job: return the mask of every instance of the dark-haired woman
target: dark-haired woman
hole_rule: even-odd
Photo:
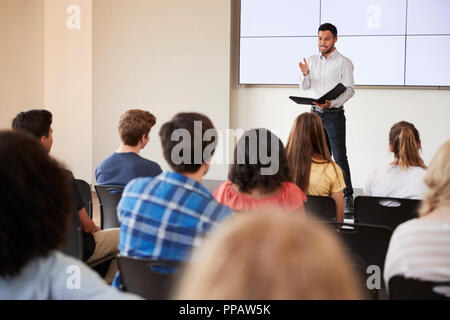
[[[309,195],[320,196],[330,196],[335,200],[336,206],[336,220],[343,223],[344,215],[344,200],[343,191],[346,187],[344,180],[342,170],[336,163],[332,161],[330,153],[326,143],[325,132],[320,117],[310,112],[299,115],[295,120],[289,136],[286,148],[287,157],[293,174],[293,179],[296,184]]]
[[[302,190],[292,183],[290,170],[288,164],[283,144],[276,135],[266,129],[252,129],[244,133],[244,134],[238,142],[234,152],[234,161],[229,173],[229,179],[220,185],[213,196],[221,203],[229,207],[235,211],[251,211],[263,208],[280,208],[288,212],[299,212],[303,213],[303,204],[306,199],[306,197]]]
[[[405,121],[401,121],[393,125],[389,134],[389,147],[391,152],[394,153],[394,161],[391,163],[375,170],[370,176],[364,188],[364,194],[370,196],[391,197],[409,199],[422,199],[427,191],[424,179],[426,172],[426,167],[419,153],[421,147],[421,143],[419,133],[413,124]]]
[[[76,299],[137,299],[137,296],[119,292],[104,281],[84,263],[61,253],[59,249],[63,246],[70,213],[76,209],[72,207],[72,194],[71,179],[59,163],[49,157],[45,148],[37,139],[27,132],[18,132],[0,131],[0,201],[2,205],[0,209],[0,286],[0,300],[9,299],[19,300]]]

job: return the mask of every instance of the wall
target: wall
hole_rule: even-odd
[[[75,177],[88,181],[92,180],[92,0],[45,0],[45,108],[53,113],[54,142],[51,154],[62,161],[72,170]],[[80,28],[68,29],[67,20],[72,21],[73,13],[68,13],[67,8],[71,5],[77,5],[80,9]]]
[[[222,130],[229,127],[230,35],[230,1],[186,0],[96,0],[93,4],[93,120],[94,124],[93,139],[93,170],[99,162],[117,149],[120,143],[117,131],[117,125],[120,117],[127,109],[134,108],[146,109],[157,117],[157,125],[151,130],[149,146],[140,153],[145,157],[155,160],[168,170],[168,166],[163,159],[158,132],[162,124],[181,111],[195,111],[204,113],[211,118],[215,126]],[[210,171],[208,178],[224,178],[228,169],[227,165],[215,165]]]
[[[26,107],[30,108],[39,107],[44,104],[44,10],[44,0],[0,0],[0,37],[1,41],[0,60],[0,111],[0,129],[10,129],[12,119]]]
[[[357,88],[355,96],[345,104],[347,123],[347,146],[353,186],[359,188],[363,186],[371,170],[393,160],[388,148],[388,133],[391,126],[397,121],[404,120],[414,123],[421,135],[423,149],[422,154],[425,162],[429,163],[436,151],[446,140],[450,139],[450,131],[448,127],[448,119],[450,119],[450,90],[400,89],[365,89]],[[278,134],[285,144],[291,127],[294,120],[300,113],[310,111],[308,107],[294,104],[287,98],[291,95],[301,95],[300,89],[296,87],[272,87],[238,86],[239,9],[237,0],[232,2],[232,39],[230,123],[232,128],[239,128],[266,127]]]

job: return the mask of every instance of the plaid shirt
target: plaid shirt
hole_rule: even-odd
[[[124,190],[117,208],[120,224],[120,233],[119,248],[121,256],[182,261],[189,259],[192,248],[201,246],[202,239],[209,229],[231,214],[231,209],[218,203],[205,187],[194,180],[180,174],[172,172],[164,172],[153,178],[138,178],[131,181]],[[118,287],[118,276],[113,283]]]

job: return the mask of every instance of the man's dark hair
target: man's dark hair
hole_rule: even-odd
[[[217,132],[214,128],[213,124],[207,116],[199,113],[180,113],[162,126],[159,133],[161,141],[164,157],[174,171],[178,173],[186,172],[191,173],[198,171],[203,163],[210,161],[217,144]],[[180,135],[185,137],[181,139]],[[207,135],[204,134],[208,131]]]
[[[18,131],[0,131],[0,204],[0,260],[0,277],[12,277],[20,273],[23,267],[36,258],[44,257],[61,246],[64,241],[72,205],[72,198],[70,181],[62,166],[48,155],[44,147],[29,133]]]
[[[12,121],[12,128],[15,129],[24,130],[32,133],[35,137],[40,138],[44,136],[48,137],[50,129],[52,122],[52,115],[49,111],[45,110],[31,110],[19,113]]]
[[[337,36],[337,29],[333,24],[329,23],[324,23],[319,27],[318,31],[330,31],[333,35],[334,38],[338,37]]]
[[[267,194],[274,191],[277,187],[281,187],[282,183],[292,181],[284,146],[280,139],[270,131],[266,129],[261,128],[259,129],[252,129],[245,132],[236,145],[234,152],[234,161],[230,169],[228,177],[230,181],[238,186],[240,192],[247,193],[256,188]],[[275,158],[278,163],[276,166],[278,169],[275,174],[266,175],[262,174],[262,168],[268,168],[275,165],[272,162],[264,163],[261,158],[261,154],[266,154],[269,159]],[[277,145],[272,146],[272,142]],[[278,153],[276,156],[272,153]]]

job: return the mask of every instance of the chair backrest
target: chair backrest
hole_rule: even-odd
[[[400,224],[408,220],[418,217],[418,207],[420,203],[420,200],[405,199],[382,197],[357,196],[354,201],[354,207],[355,221],[359,223],[368,224],[380,225],[388,227],[393,231]],[[396,206],[392,206],[394,202]]]
[[[171,298],[172,290],[175,286],[180,274],[180,271],[184,264],[183,262],[143,259],[118,256],[117,261],[119,267],[121,287],[122,291],[131,292],[147,299],[156,300],[166,300]],[[164,270],[169,268],[173,270],[172,272],[159,272],[154,269],[159,269],[157,268]]]
[[[90,186],[86,181],[79,179],[75,179],[75,182],[86,208],[88,214],[91,219],[92,219],[93,209],[92,195],[92,191]]]
[[[80,220],[76,208],[74,206],[70,216],[69,226],[66,232],[65,242],[61,250],[64,253],[71,256],[77,258],[75,259],[83,260],[83,234]]]
[[[389,295],[391,300],[413,300],[417,299],[424,300],[450,300],[450,298],[439,294],[433,291],[433,288],[440,286],[450,287],[450,282],[436,282],[419,280],[417,279],[407,278],[398,275],[393,277],[389,281]]]
[[[360,224],[351,224],[332,222],[334,223],[329,223],[333,228],[349,252],[353,260],[354,264],[361,266],[365,271],[370,266],[378,266],[380,270],[380,282],[381,288],[385,287],[382,276],[383,276],[385,260],[393,230],[383,226]]]
[[[336,205],[334,199],[328,196],[316,196],[308,195],[305,204],[305,209],[307,214],[315,217],[321,220],[328,221],[336,221]]]
[[[120,226],[119,223],[116,209],[121,197],[124,187],[122,186],[117,186],[105,185],[101,186],[96,184],[95,189],[99,199],[100,206],[101,220],[101,229],[117,228]]]
[[[204,179],[203,181],[202,179],[202,185],[213,195],[216,190],[224,181],[218,180],[208,180]]]

